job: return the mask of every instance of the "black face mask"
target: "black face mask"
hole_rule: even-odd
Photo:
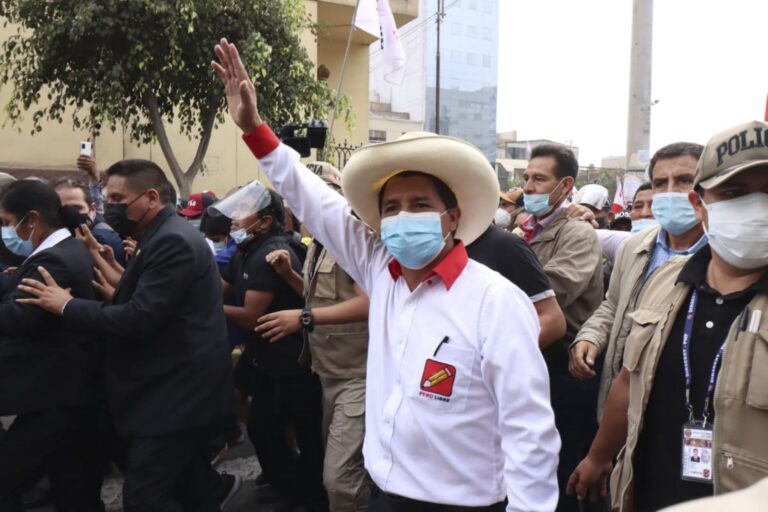
[[[93,229],[94,223],[94,222],[88,214],[84,214],[82,213],[78,215],[80,220],[79,223],[80,225],[85,224],[89,229]]]
[[[110,225],[122,238],[126,238],[134,234],[138,226],[140,221],[136,221],[129,219],[127,213],[128,207],[144,195],[144,193],[138,195],[135,199],[128,203],[111,203],[105,205],[104,218],[108,225]]]

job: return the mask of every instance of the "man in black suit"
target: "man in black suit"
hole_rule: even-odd
[[[38,308],[20,303],[15,300],[28,296],[15,288],[21,279],[43,280],[37,267],[43,266],[76,297],[93,300],[96,296],[90,281],[94,280],[93,261],[82,243],[73,238],[66,226],[77,225],[77,214],[73,210],[74,224],[63,221],[60,201],[51,187],[38,182],[16,182],[0,200],[0,218],[6,228],[15,226],[13,234],[23,233],[35,250],[12,275],[5,276],[7,283],[0,305],[0,416],[17,416],[7,432],[0,432],[0,512],[15,512],[25,510],[21,502],[21,494],[45,474],[49,475],[53,505],[61,512],[94,512],[103,510],[100,495],[102,465],[95,440],[103,390],[100,380],[98,346],[94,337],[64,324],[61,318]]]
[[[137,247],[109,303],[73,298],[42,271],[46,284],[24,280],[22,289],[36,297],[28,301],[63,317],[64,325],[93,330],[104,338],[106,395],[118,434],[126,444],[123,499],[125,511],[220,511],[221,498],[229,498],[236,490],[240,482],[230,475],[220,476],[210,468],[209,440],[222,417],[233,412],[234,396],[219,273],[212,253],[200,233],[190,224],[176,215],[173,207],[174,191],[162,171],[155,163],[142,160],[125,160],[115,164],[108,170],[106,220],[122,236],[137,239]]]

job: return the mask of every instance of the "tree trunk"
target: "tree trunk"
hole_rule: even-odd
[[[157,98],[153,92],[148,91],[144,94],[143,101],[148,110],[150,119],[158,140],[159,144],[169,166],[171,172],[178,187],[180,196],[186,199],[191,193],[193,183],[201,167],[209,145],[219,103],[219,96],[214,96],[210,99],[207,112],[205,112],[202,133],[194,159],[186,171],[183,171],[170,144],[158,106]]]

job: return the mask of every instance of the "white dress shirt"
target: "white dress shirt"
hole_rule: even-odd
[[[538,347],[539,323],[531,302],[518,287],[480,263],[462,260],[463,244],[457,244],[443,273],[447,281],[436,273],[411,292],[379,237],[351,214],[348,203],[301,163],[298,154],[280,143],[265,125],[244,137],[273,186],[285,197],[291,209],[370,298],[366,402],[366,432],[363,449],[365,465],[375,484],[385,492],[427,502],[466,506],[485,506],[509,499],[507,511],[555,510],[558,497],[556,474],[560,442],[550,404],[548,372]]]

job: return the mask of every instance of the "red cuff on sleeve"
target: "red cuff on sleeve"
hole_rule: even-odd
[[[243,139],[251,151],[258,160],[266,156],[276,149],[279,145],[280,141],[266,123],[262,123],[258,128],[253,131],[242,136]]]

